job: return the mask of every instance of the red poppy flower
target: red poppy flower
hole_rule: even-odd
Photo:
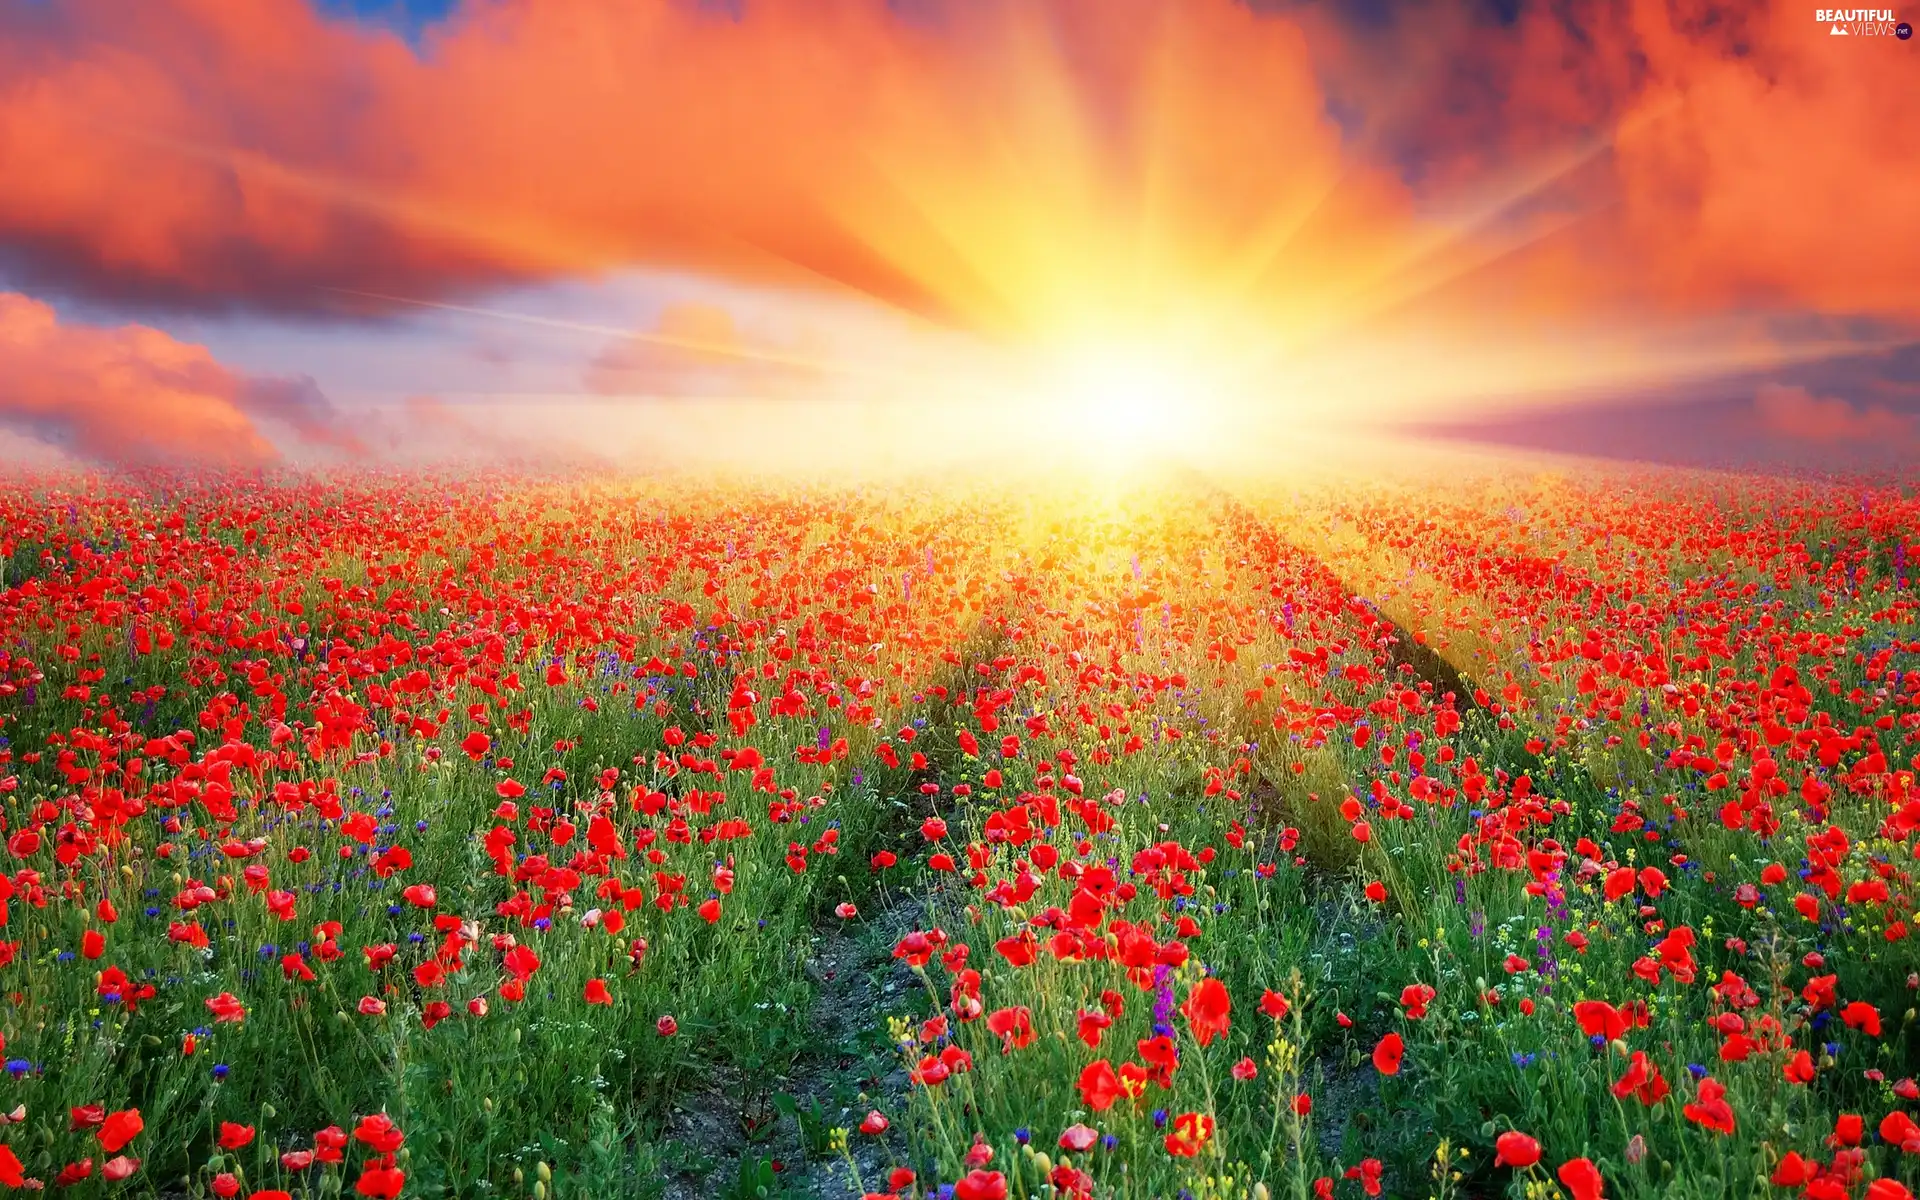
[[[1539,1161],[1541,1154],[1539,1143],[1529,1135],[1516,1131],[1506,1131],[1496,1138],[1496,1165],[1505,1165],[1522,1169],[1532,1166]]]
[[[362,1173],[355,1185],[355,1193],[373,1200],[393,1200],[400,1195],[405,1183],[406,1176],[400,1169],[383,1160],[373,1160],[366,1163]]]
[[[1841,1010],[1842,1020],[1848,1027],[1858,1029],[1874,1037],[1881,1037],[1882,1029],[1880,1014],[1877,1008],[1865,1001],[1852,1001]]]
[[[1598,1169],[1590,1159],[1582,1157],[1567,1161],[1560,1166],[1555,1174],[1568,1190],[1573,1200],[1603,1200],[1603,1179]]]
[[[1683,1116],[1703,1127],[1727,1135],[1735,1133],[1735,1115],[1730,1105],[1724,1099],[1726,1087],[1708,1076],[1700,1081],[1697,1101],[1683,1106]]]
[[[1183,1009],[1195,1038],[1202,1047],[1207,1046],[1215,1036],[1227,1033],[1230,1026],[1231,1000],[1226,988],[1218,979],[1210,977],[1199,982],[1189,993]]]
[[[1906,1114],[1896,1110],[1888,1114],[1878,1126],[1879,1135],[1888,1144],[1899,1147],[1906,1153],[1920,1154],[1920,1125]]]
[[[378,1154],[390,1154],[399,1149],[406,1138],[388,1115],[383,1112],[361,1117],[352,1134],[353,1139],[362,1143]]]
[[[1213,1116],[1188,1111],[1174,1118],[1171,1130],[1164,1139],[1164,1146],[1169,1154],[1178,1157],[1194,1157],[1212,1139],[1215,1129],[1215,1122]]]
[[[973,1170],[954,1184],[953,1193],[955,1200],[1006,1200],[1008,1193],[1004,1176],[997,1171]]]
[[[1393,1076],[1399,1072],[1404,1051],[1403,1038],[1396,1032],[1389,1032],[1382,1038],[1373,1051],[1372,1058],[1373,1065],[1382,1075]]]
[[[1783,1076],[1789,1082],[1803,1085],[1810,1084],[1816,1076],[1816,1069],[1809,1052],[1801,1049],[1783,1067]]]
[[[216,1023],[225,1023],[238,1022],[244,1019],[246,1010],[238,998],[227,992],[223,992],[206,1000],[206,1006],[214,1015]]]
[[[1636,1095],[1643,1105],[1652,1106],[1671,1091],[1669,1085],[1643,1051],[1634,1051],[1626,1071],[1614,1084],[1612,1090],[1617,1099]]]
[[[1121,1083],[1110,1061],[1100,1058],[1082,1069],[1077,1085],[1083,1101],[1089,1109],[1097,1112],[1109,1109],[1122,1093]]]
[[[1368,1158],[1363,1160],[1357,1166],[1349,1168],[1344,1172],[1344,1178],[1361,1182],[1365,1195],[1374,1198],[1382,1193],[1381,1178],[1384,1166],[1378,1158]],[[1315,1182],[1316,1196],[1324,1200],[1333,1195],[1332,1182],[1323,1178]]]
[[[1801,1187],[1817,1174],[1818,1170],[1817,1164],[1810,1162],[1794,1151],[1788,1151],[1780,1160],[1769,1179],[1770,1183],[1778,1187]]]
[[[1035,1037],[1029,1009],[1023,1006],[998,1009],[987,1016],[987,1029],[1002,1039],[1003,1054],[1029,1045]]]

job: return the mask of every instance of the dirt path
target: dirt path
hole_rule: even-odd
[[[852,1155],[867,1190],[878,1190],[890,1165],[905,1160],[905,1142],[896,1130],[876,1138],[857,1132],[866,1112],[876,1109],[895,1119],[903,1111],[908,1088],[906,1074],[888,1041],[886,1022],[915,978],[891,958],[891,948],[915,923],[919,910],[896,897],[893,909],[876,902],[850,922],[829,914],[816,930],[803,968],[816,989],[808,1026],[814,1034],[811,1046],[784,1073],[754,1081],[729,1073],[677,1104],[663,1133],[670,1171],[663,1200],[750,1200],[754,1197],[813,1197],[819,1200],[856,1200],[860,1193],[844,1160],[826,1146],[831,1129],[847,1128]]]

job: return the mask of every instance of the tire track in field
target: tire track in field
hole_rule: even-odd
[[[843,1160],[822,1151],[820,1140],[832,1127],[853,1129],[871,1108],[896,1116],[905,1112],[908,1082],[881,1022],[885,1011],[915,980],[889,953],[899,937],[918,924],[925,905],[917,897],[888,892],[870,866],[858,865],[841,873],[861,915],[849,921],[836,916],[828,895],[815,893],[808,945],[795,948],[794,963],[811,985],[807,1048],[764,1086],[743,1078],[718,1079],[699,1105],[681,1105],[661,1135],[682,1141],[715,1165],[698,1179],[683,1172],[667,1182],[666,1200],[687,1200],[740,1184],[765,1164],[779,1163],[774,1194],[851,1200],[879,1185],[891,1164],[907,1160],[904,1130],[896,1129],[879,1138],[852,1133],[849,1145],[864,1188],[856,1186]],[[1004,576],[982,596],[979,612],[930,677],[920,680],[909,701],[874,720],[877,735],[831,765],[823,781],[846,800],[838,815],[849,863],[904,837],[934,809],[919,785],[940,780],[960,754],[944,715],[954,709],[977,665],[999,657],[1010,640],[1013,580]],[[927,757],[926,768],[888,767],[875,752],[895,724],[925,732],[911,744]],[[716,733],[728,733],[723,712],[712,710],[703,726]],[[875,803],[859,805],[855,791],[870,786]],[[849,817],[869,818],[856,827]]]

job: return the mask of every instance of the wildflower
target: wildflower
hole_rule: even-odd
[[[1905,1152],[1911,1154],[1920,1154],[1920,1125],[1901,1111],[1895,1110],[1887,1115],[1878,1126],[1879,1135],[1888,1144],[1899,1147]]]
[[[1183,1008],[1193,1035],[1202,1047],[1207,1046],[1215,1036],[1229,1032],[1231,1003],[1226,987],[1218,980],[1210,977],[1199,982],[1190,992]]]
[[[1344,1178],[1361,1182],[1365,1196],[1376,1197],[1382,1194],[1381,1177],[1384,1166],[1378,1158],[1367,1158],[1344,1172]],[[1333,1194],[1331,1180],[1322,1179],[1315,1182],[1316,1197],[1325,1200]]]
[[[1582,1157],[1570,1160],[1562,1164],[1556,1172],[1558,1178],[1568,1190],[1573,1200],[1603,1200],[1603,1179],[1598,1169],[1590,1159]]]
[[[136,1137],[145,1127],[138,1108],[114,1112],[105,1117],[96,1129],[96,1137],[102,1149],[109,1154],[115,1154]]]
[[[1612,1086],[1613,1093],[1618,1099],[1636,1095],[1643,1105],[1651,1106],[1669,1093],[1670,1087],[1643,1051],[1634,1051],[1626,1071]]]
[[[1397,1032],[1390,1032],[1384,1035],[1373,1051],[1372,1058],[1373,1066],[1383,1075],[1391,1076],[1399,1073],[1404,1049],[1403,1040]]]
[[[1110,1061],[1101,1059],[1095,1061],[1082,1070],[1077,1085],[1083,1101],[1093,1111],[1106,1111],[1122,1093],[1121,1083]]]
[[[980,1170],[975,1169],[954,1184],[953,1195],[956,1200],[1005,1200],[1008,1194],[1006,1180],[1000,1172]]]
[[[1529,1167],[1538,1162],[1541,1156],[1540,1146],[1535,1139],[1523,1133],[1510,1130],[1496,1137],[1496,1165],[1505,1165],[1521,1169]]]
[[[223,992],[205,1001],[206,1006],[214,1015],[216,1023],[241,1022],[246,1015],[246,1010],[239,1000],[229,992]]]
[[[1724,1099],[1725,1086],[1710,1078],[1704,1077],[1700,1080],[1697,1101],[1683,1106],[1683,1116],[1705,1128],[1727,1135],[1733,1134],[1735,1130],[1735,1115],[1731,1107]]]
[[[1215,1126],[1214,1117],[1189,1111],[1173,1119],[1172,1131],[1165,1136],[1164,1145],[1169,1154],[1178,1157],[1194,1157],[1212,1138]]]

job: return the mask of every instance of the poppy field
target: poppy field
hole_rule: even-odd
[[[1920,1178],[1920,500],[1909,487],[1628,468],[1357,481],[1215,481],[1171,470],[1038,491],[954,478],[926,488],[386,474],[48,473],[0,480],[0,1123],[0,1189],[160,1197],[1133,1197],[1788,1197],[1902,1200]]]

